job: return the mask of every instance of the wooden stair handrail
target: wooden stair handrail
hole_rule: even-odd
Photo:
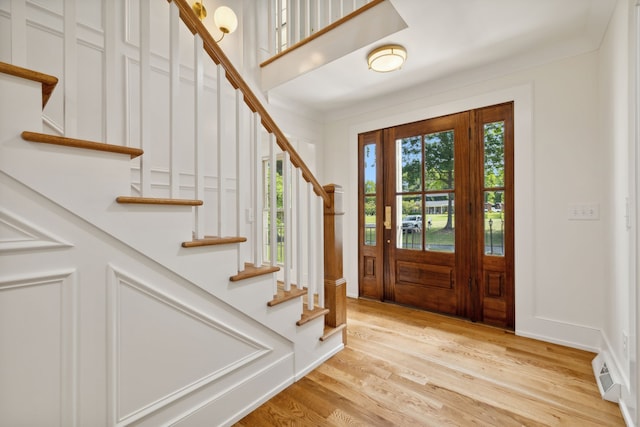
[[[330,200],[329,195],[320,184],[310,170],[282,132],[266,109],[244,80],[201,21],[193,11],[187,0],[166,0],[170,3],[173,2],[178,6],[181,19],[193,34],[197,34],[202,38],[204,49],[216,64],[221,64],[225,71],[226,78],[235,89],[240,89],[243,94],[245,102],[250,109],[260,115],[262,123],[266,130],[275,135],[278,146],[284,151],[289,152],[291,163],[301,169],[303,178],[312,184],[315,193],[323,198],[325,205],[329,206]]]

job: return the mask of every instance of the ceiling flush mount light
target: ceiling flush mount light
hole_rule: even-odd
[[[237,17],[236,16],[232,9],[226,6],[220,6],[215,11],[213,16],[215,25],[222,33],[222,37],[215,42],[221,41],[226,34],[230,34],[236,30],[238,23]],[[202,2],[195,2],[192,7],[193,10],[201,21],[205,19],[208,13]]]
[[[407,58],[407,54],[404,47],[397,45],[386,45],[375,49],[368,54],[367,59],[369,68],[377,72],[390,72],[401,68]]]

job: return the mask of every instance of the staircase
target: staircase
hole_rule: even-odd
[[[279,262],[276,223],[257,221],[257,212],[269,211],[270,218],[276,218],[275,173],[270,179],[270,206],[261,205],[259,172],[253,171],[251,182],[244,181],[237,166],[236,199],[229,213],[225,208],[223,177],[218,175],[218,195],[212,215],[204,190],[205,169],[198,170],[197,139],[193,190],[196,198],[153,195],[146,149],[42,133],[42,112],[56,85],[56,77],[0,62],[0,310],[5,328],[0,329],[0,338],[6,350],[0,369],[0,425],[119,425],[229,425],[343,348],[344,316],[341,250],[336,247],[341,189],[336,186],[321,187],[262,106],[216,46],[209,46],[205,32],[184,0],[170,3],[172,20],[180,16],[218,65],[218,86],[225,74],[237,91],[236,99],[244,99],[249,105],[251,143],[250,168],[262,168],[262,159],[256,149],[261,125],[270,136],[269,169],[276,170],[276,145],[282,148],[285,187],[295,189],[287,197],[300,203],[290,210],[305,213],[308,217],[285,218],[285,260]],[[319,217],[324,217],[324,252],[302,238],[313,237]],[[253,220],[248,228],[241,225],[243,212],[252,212]],[[224,234],[231,229],[250,232],[248,236]],[[180,183],[171,183],[171,193],[180,194]],[[252,196],[251,204],[241,197],[243,188]],[[235,147],[238,159],[244,149]],[[213,215],[216,226],[207,225]],[[231,226],[223,221],[232,216]],[[265,251],[270,261],[262,262]]]

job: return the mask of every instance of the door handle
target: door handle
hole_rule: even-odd
[[[384,225],[385,229],[391,229],[391,206],[385,206]]]

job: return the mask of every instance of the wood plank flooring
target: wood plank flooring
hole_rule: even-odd
[[[591,426],[625,426],[618,405],[601,399],[595,382],[590,363],[595,354],[517,336],[502,330],[430,313],[372,301],[350,299],[348,303],[348,340],[347,347],[308,375],[267,402],[236,424],[240,427],[273,426]]]

